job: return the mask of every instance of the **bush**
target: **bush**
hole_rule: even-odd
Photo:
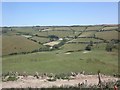
[[[92,42],[91,40],[89,45],[92,46],[93,46],[93,40]]]
[[[50,81],[56,81],[56,79],[54,78],[51,78],[46,80]]]
[[[8,81],[16,81],[18,79],[14,76],[9,76],[7,80]]]
[[[91,46],[89,45],[87,45],[85,49],[85,50],[90,51],[91,51]]]
[[[59,37],[55,35],[49,35],[48,38],[50,38],[50,41],[54,41],[59,39]]]
[[[61,79],[66,80],[64,79],[69,79],[70,74],[66,74],[62,73],[58,75],[55,75],[56,80],[57,79]]]
[[[116,83],[117,86],[120,87],[120,81],[119,79]]]
[[[106,51],[111,52],[115,45],[115,42],[113,41],[109,41],[111,42],[107,43],[106,47]]]

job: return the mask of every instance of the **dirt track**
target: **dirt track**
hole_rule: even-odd
[[[16,81],[12,81],[4,82],[2,84],[2,88],[25,88],[29,87],[36,88],[40,88],[44,87],[45,88],[54,86],[69,85],[67,86],[71,85],[69,86],[77,85],[79,83],[87,83],[87,85],[95,85],[93,84],[97,85],[98,83],[98,79],[97,75],[79,75],[74,78],[76,79],[71,80],[67,81],[69,80],[59,80],[51,82],[46,80],[47,79],[37,79],[32,76],[28,76],[27,78],[19,77],[21,78]],[[102,82],[106,81],[104,82],[115,81],[119,79],[116,78],[108,76],[103,76],[103,74],[101,78]],[[87,81],[87,82],[84,81],[88,80]]]

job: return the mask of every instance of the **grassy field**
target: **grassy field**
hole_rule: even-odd
[[[118,66],[117,63],[118,57],[117,59],[117,54],[114,52],[111,53],[105,52],[101,50],[99,52],[95,50],[88,53],[78,52],[76,52],[69,54],[62,53],[61,51],[47,52],[36,53],[25,55],[21,55],[5,57],[3,59],[3,73],[10,71],[14,71],[23,72],[25,71],[31,74],[35,73],[37,71],[41,73],[47,72],[50,73],[50,72],[57,73],[65,73],[73,71],[74,72],[78,72],[85,71],[90,73],[91,72],[95,73],[99,70],[101,70],[102,73],[109,74],[117,73]]]
[[[106,32],[98,32],[94,35],[96,35],[96,37],[102,38],[106,40],[118,39],[118,32],[116,31],[110,31]]]
[[[66,37],[74,34],[73,33],[72,31],[49,31],[48,34],[51,35],[55,35],[59,37]]]
[[[112,30],[117,29],[118,29],[118,26],[113,26],[115,27],[112,26],[108,26],[110,27],[104,27],[103,30],[107,30],[114,29]]]
[[[39,44],[27,39],[27,38],[20,36],[12,35],[14,36],[9,36],[3,35],[2,40],[2,53],[3,55],[7,55],[11,53],[13,53],[25,52],[34,51],[32,50],[37,49],[41,47],[42,47],[44,46],[40,45]]]
[[[106,47],[106,43],[96,44],[93,46],[91,51],[86,53],[85,48],[88,44],[83,44],[67,43],[72,41],[77,42],[87,42],[91,41],[95,42],[100,41],[99,39],[91,38],[78,38],[74,39],[75,34],[76,35],[80,35],[78,34],[83,33],[78,37],[89,37],[93,36],[101,38],[108,40],[114,39],[118,39],[118,32],[116,31],[111,31],[99,32],[93,31],[103,28],[103,26],[73,26],[75,27],[72,26],[68,27],[50,27],[44,29],[44,27],[40,32],[39,30],[35,30],[35,28],[29,27],[25,27],[13,28],[13,31],[7,31],[9,32],[3,34],[2,40],[2,53],[3,55],[7,55],[9,56],[3,56],[2,65],[3,63],[3,73],[5,73],[9,71],[14,71],[21,72],[21,73],[25,71],[31,74],[35,73],[36,71],[40,73],[45,73],[43,72],[52,73],[50,72],[57,73],[65,73],[73,71],[74,72],[79,72],[84,71],[88,73],[92,72],[96,74],[99,69],[102,73],[109,74],[117,73],[118,71],[118,53],[117,49],[113,49],[113,51],[108,53],[105,49]],[[58,48],[60,49],[56,49],[52,51],[48,51],[25,54],[13,55],[8,55],[8,54],[12,53],[29,52],[40,48],[47,47],[41,44],[37,43],[40,42],[44,43],[49,41],[49,39],[48,38],[40,37],[35,36],[36,33],[39,36],[43,36],[47,37],[50,35],[55,35],[61,38],[69,36],[73,37],[74,38],[67,38],[71,40],[69,40],[63,45]],[[29,39],[28,39],[23,36],[27,33],[33,36]],[[110,26],[105,30],[112,29],[110,28],[114,29],[116,28],[112,26],[110,27]],[[16,35],[17,33],[21,33],[21,35]],[[39,42],[32,41],[31,39],[35,40]],[[88,31],[88,32],[85,31],[86,27]],[[68,52],[70,51],[75,51],[73,52]],[[107,28],[106,26],[104,29]]]
[[[84,32],[78,37],[93,37],[96,32],[97,31],[94,31],[90,32]]]
[[[48,38],[36,37],[35,36],[30,39],[32,39],[42,43],[45,43],[50,41],[50,39]]]
[[[89,28],[88,26],[86,30],[100,30],[104,27],[102,26],[89,26]]]
[[[81,50],[85,50],[85,47],[88,45],[86,44],[66,44],[62,46],[61,49],[66,52],[66,51],[70,51]]]
[[[17,31],[15,32],[23,33],[34,34],[40,32],[36,30],[31,27],[20,27],[18,28],[13,28],[13,30]]]
[[[65,26],[61,27],[55,27],[54,30],[71,30],[70,27],[66,27]]]
[[[71,41],[69,42],[88,42],[93,41],[94,42],[98,42],[102,41],[102,40],[91,38],[76,38],[78,39],[74,39]]]
[[[83,31],[87,28],[84,26],[80,27],[69,27],[73,30],[78,31]]]
[[[41,31],[43,32],[34,33],[37,34],[39,36],[48,36],[49,35],[47,31]]]
[[[37,33],[36,34],[40,36],[46,36],[51,35],[55,35],[61,38],[70,36],[73,37],[76,35],[79,35],[77,34],[82,33],[77,31],[73,32],[72,30],[67,31],[69,30],[66,30],[62,29],[64,30],[63,32],[60,28],[61,31],[56,30],[52,31],[53,30],[49,31],[44,31]]]

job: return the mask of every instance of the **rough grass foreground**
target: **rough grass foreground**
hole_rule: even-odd
[[[118,78],[110,76],[108,76],[100,74],[101,82],[100,84],[99,81],[98,75],[87,75],[78,73],[76,74],[77,73],[72,73],[69,75],[62,74],[56,75],[51,73],[50,75],[45,74],[41,75],[37,75],[39,74],[37,72],[34,76],[26,75],[26,74],[19,76],[11,74],[13,75],[10,75],[10,74],[6,76],[3,76],[2,81],[3,79],[2,88],[10,88],[8,89],[17,88],[30,88],[28,89],[33,88],[57,88],[55,89],[60,88],[107,88],[105,89],[113,88],[116,84],[118,88],[120,83],[120,82]]]

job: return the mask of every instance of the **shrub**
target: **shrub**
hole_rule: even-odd
[[[116,83],[117,86],[120,87],[120,81],[119,79]]]
[[[61,79],[65,80],[65,79],[69,80],[69,78],[70,74],[66,74],[62,73],[58,75],[55,75],[56,80],[57,79]]]
[[[91,46],[89,45],[87,45],[85,49],[85,50],[90,51],[91,51]]]
[[[92,42],[91,40],[89,45],[92,46],[93,46],[93,40]]]
[[[7,80],[8,81],[16,81],[18,79],[14,76],[9,76]]]
[[[113,41],[109,41],[111,42],[107,43],[106,47],[106,51],[111,52],[114,47],[115,42]]]
[[[54,78],[51,78],[46,80],[50,81],[56,81],[56,79]]]

